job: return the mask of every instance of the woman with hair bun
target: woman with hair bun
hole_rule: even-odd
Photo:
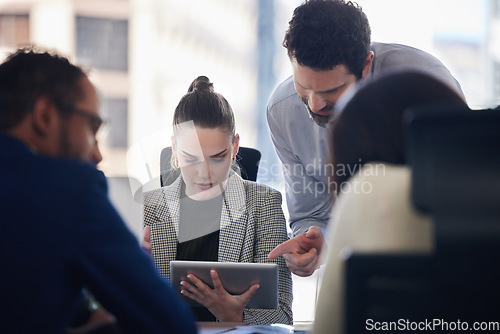
[[[274,260],[268,259],[268,253],[275,247],[288,239],[284,215],[281,208],[282,198],[279,192],[264,185],[244,180],[232,169],[239,146],[239,136],[235,131],[235,121],[231,106],[221,94],[214,92],[213,85],[206,76],[200,76],[194,80],[176,108],[173,121],[172,154],[172,165],[180,169],[180,176],[170,185],[145,194],[144,210],[145,239],[142,245],[151,252],[159,270],[165,277],[170,278],[170,260],[218,261],[223,262],[267,262],[279,264],[279,293],[277,309],[249,309],[245,306],[259,287],[256,283],[241,295],[230,295],[222,286],[216,272],[211,274],[214,285],[213,290],[194,276],[182,282],[181,293],[204,306],[193,309],[198,321],[220,321],[243,322],[250,324],[293,323],[291,307],[292,301],[292,285],[291,274],[282,257]]]

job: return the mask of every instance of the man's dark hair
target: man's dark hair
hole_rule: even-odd
[[[82,69],[72,64],[64,57],[44,51],[38,51],[33,48],[22,48],[9,56],[0,66],[0,131],[5,131],[11,129],[20,123],[25,116],[31,111],[37,99],[44,96],[50,99],[59,110],[63,112],[61,106],[70,106],[83,97],[83,92],[78,81],[86,75]]]
[[[346,2],[342,0],[308,0],[295,9],[282,45],[287,49],[290,59],[295,59],[299,65],[308,67],[317,70],[330,70],[339,65],[345,65],[349,71],[359,79],[362,77],[363,66],[369,51],[371,30],[366,16],[358,5],[350,1]]]

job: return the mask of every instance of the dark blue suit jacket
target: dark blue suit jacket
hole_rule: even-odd
[[[108,199],[106,178],[92,165],[68,160],[45,157],[33,154],[24,144],[10,137],[0,134],[0,274],[0,333],[61,333],[68,323],[80,298],[82,287],[86,285],[103,306],[116,316],[121,328],[128,333],[195,333],[196,329],[190,313],[174,294],[166,282],[158,276],[152,261],[141,248]]]

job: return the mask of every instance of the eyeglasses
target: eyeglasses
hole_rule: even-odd
[[[86,118],[90,121],[92,133],[97,134],[102,125],[106,122],[100,117],[87,110],[79,108],[73,107],[70,111]]]
[[[69,112],[77,114],[84,117],[88,119],[91,127],[91,129],[94,135],[96,135],[101,127],[105,122],[102,118],[90,111],[82,108],[78,108],[74,106],[70,105],[58,104],[58,108]]]

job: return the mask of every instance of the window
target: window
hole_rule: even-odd
[[[109,70],[128,71],[128,21],[104,18],[97,18],[78,16],[76,18],[76,50],[78,61],[80,64],[103,70]]]
[[[494,63],[493,80],[493,95],[495,98],[494,104],[500,105],[500,62],[496,62]]]
[[[101,106],[102,118],[107,122],[107,134],[104,140],[105,144],[114,148],[127,148],[128,136],[127,137],[128,130],[128,100],[124,98],[104,98],[102,101],[102,108]]]
[[[14,47],[25,46],[29,44],[29,15],[6,14],[2,14],[0,17],[0,47]]]

